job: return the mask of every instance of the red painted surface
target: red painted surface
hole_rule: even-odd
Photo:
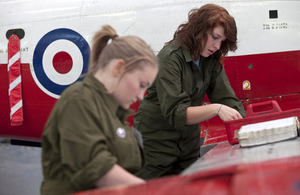
[[[298,93],[300,92],[299,78],[300,68],[300,51],[291,51],[287,52],[283,52],[264,54],[249,55],[234,57],[227,57],[224,61],[226,73],[227,74],[232,86],[235,91],[238,98],[243,99],[250,99],[283,95]],[[243,90],[242,85],[245,80],[250,81],[251,85],[251,90]],[[252,64],[252,68],[248,67]]]
[[[250,104],[272,100],[276,100],[283,111],[298,108],[300,108],[300,83],[299,79],[300,67],[300,51],[291,51],[289,52],[282,52],[266,54],[247,55],[235,57],[227,57],[224,61],[225,70],[231,84],[231,85],[235,92],[237,97],[241,100],[246,109]],[[225,127],[222,121],[217,117],[201,123],[202,131],[200,136],[205,137],[204,145],[214,144],[220,142],[227,141],[227,137]],[[250,81],[251,85],[251,90],[243,90],[243,82],[246,80]],[[206,101],[210,101],[207,98]]]
[[[8,86],[8,82],[7,65],[1,64],[0,67],[0,124],[0,136],[5,137],[26,140],[35,141],[39,141],[42,133],[43,128],[48,117],[56,100],[43,92],[35,83],[32,77],[30,70],[29,64],[21,64],[22,72],[22,79],[23,101],[24,120],[21,126],[10,126],[9,111]]]
[[[98,195],[133,194],[137,195],[152,194],[160,195],[165,194],[187,194],[191,195],[198,194],[209,195],[213,194],[228,195],[252,194],[263,195],[267,194],[278,195],[286,194],[287,195],[293,195],[300,194],[300,156],[271,160],[257,163],[247,164],[240,164],[212,170],[194,173],[190,175],[183,175],[161,178],[148,181],[144,184],[126,187],[119,187],[107,189],[99,189],[76,193],[79,195]]]
[[[245,108],[250,104],[264,101],[273,100],[277,101],[282,110],[300,108],[300,88],[298,76],[300,72],[300,51],[292,51],[290,52],[283,52],[267,54],[252,55],[232,57],[227,57],[224,62],[227,75],[238,98],[240,98]],[[24,121],[22,125],[18,127],[12,127],[9,122],[8,78],[7,71],[7,64],[0,64],[0,125],[0,136],[5,137],[30,140],[39,140],[46,121],[57,99],[51,97],[46,94],[37,86],[32,77],[30,70],[29,64],[21,64],[22,70]],[[217,116],[215,118],[201,123],[202,131],[200,136],[205,137],[205,145],[227,141],[227,137],[224,124]],[[251,90],[243,90],[242,84],[245,79],[251,82]],[[138,110],[139,102],[131,106],[133,110]],[[128,120],[131,125],[133,124],[133,116],[129,116]],[[68,71],[69,65],[64,69],[60,69],[64,72]],[[62,65],[56,59],[57,68]],[[248,67],[252,63],[252,68]]]
[[[236,166],[216,170],[197,173],[190,175],[180,175],[176,176],[166,177],[155,179],[149,181],[144,184],[126,187],[115,188],[107,189],[100,189],[92,190],[84,192],[76,193],[79,195],[96,195],[100,194],[107,195],[120,194],[124,195],[131,194],[137,195],[142,194],[147,194],[151,195],[153,194],[157,195],[168,194],[206,194],[217,194],[230,195],[230,186],[232,177],[236,170]]]
[[[258,194],[271,194],[300,195],[300,173],[299,156],[298,157],[280,160],[274,164],[270,163],[270,164],[263,163],[254,165],[249,167],[246,171],[236,175],[233,182],[239,184],[232,187],[233,194],[238,194],[242,192],[246,195],[255,193]]]

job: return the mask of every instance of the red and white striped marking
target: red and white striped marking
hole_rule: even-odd
[[[13,126],[22,125],[23,119],[23,106],[22,93],[21,80],[22,82],[21,75],[20,53],[20,40],[17,35],[13,35],[9,38],[8,47],[8,69],[9,87],[9,91],[10,111],[10,115],[11,125]]]

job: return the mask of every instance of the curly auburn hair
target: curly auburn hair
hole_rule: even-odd
[[[197,9],[193,9],[189,12],[188,17],[188,22],[180,25],[174,34],[173,39],[169,43],[174,40],[182,47],[186,49],[190,52],[192,58],[195,60],[199,57],[201,52],[205,46],[207,39],[207,32],[212,31],[215,27],[219,25],[224,28],[224,32],[226,39],[222,44],[220,48],[214,55],[216,60],[221,61],[221,57],[225,57],[229,51],[235,51],[237,48],[237,29],[235,21],[233,17],[229,15],[226,9],[220,6],[213,4],[207,4]]]

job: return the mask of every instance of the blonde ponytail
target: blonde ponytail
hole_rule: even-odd
[[[94,34],[92,49],[91,51],[90,58],[89,73],[95,72],[97,62],[101,53],[103,50],[107,45],[110,39],[112,39],[116,37],[116,32],[112,27],[108,25],[104,25],[100,31],[96,32],[95,36]]]

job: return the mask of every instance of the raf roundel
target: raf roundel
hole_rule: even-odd
[[[82,79],[81,75],[87,72],[89,57],[90,49],[88,44],[84,38],[78,33],[70,29],[60,28],[62,29],[56,29],[45,34],[38,43],[34,51],[33,58],[33,69],[32,73],[36,83],[46,94],[58,99],[63,90],[71,84],[78,80]]]

